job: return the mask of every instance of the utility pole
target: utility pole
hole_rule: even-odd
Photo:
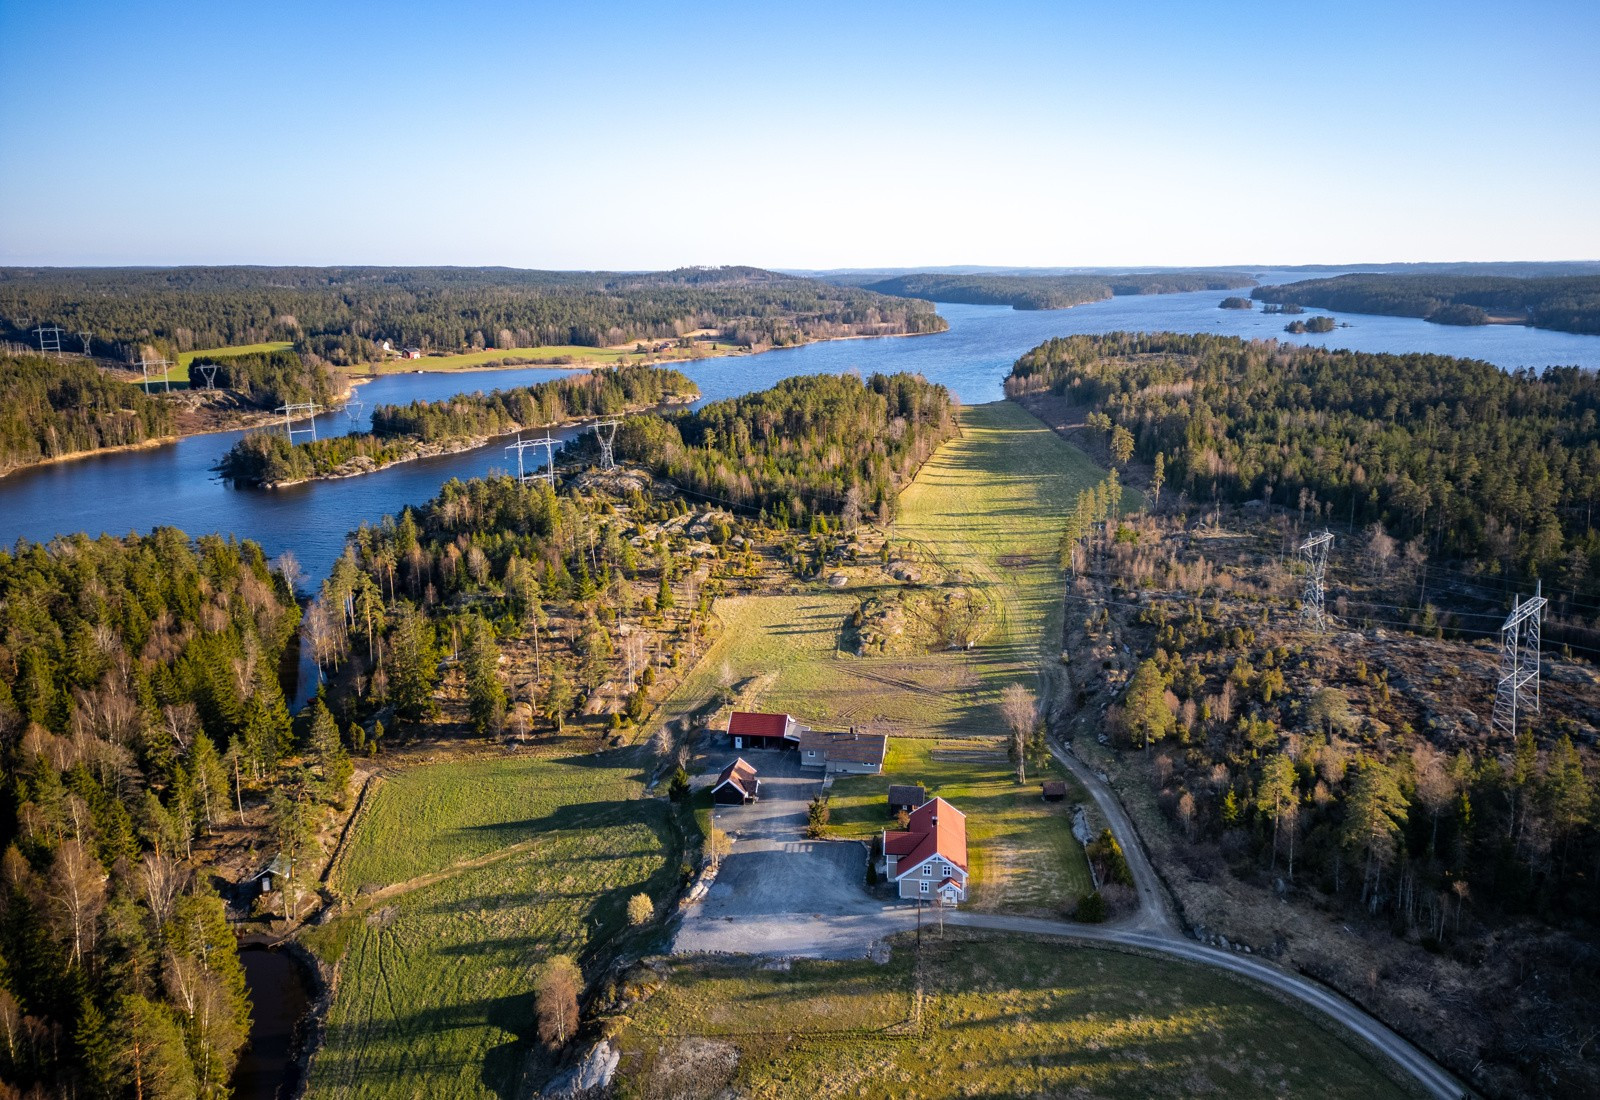
[[[292,443],[295,434],[309,434],[312,440],[316,440],[315,415],[323,407],[314,402],[285,404],[274,411],[284,415],[286,434]],[[293,427],[293,420],[296,412],[309,419],[309,427],[298,429]]]
[[[506,447],[506,451],[516,451],[518,463],[518,482],[525,485],[542,480],[554,490],[555,480],[553,460],[553,452],[556,442],[549,434],[541,438],[523,441],[519,436],[513,444]],[[524,450],[536,447],[544,448],[546,456],[543,468],[531,473],[525,471],[524,460]]]
[[[1541,627],[1542,615],[1547,603],[1542,596],[1542,582],[1538,582],[1534,597],[1525,603],[1519,595],[1501,629],[1501,658],[1491,725],[1515,739],[1519,712],[1540,712]]]
[[[1305,563],[1307,570],[1301,612],[1302,618],[1309,621],[1315,631],[1322,633],[1328,628],[1324,605],[1326,564],[1333,540],[1331,532],[1325,529],[1305,539],[1298,548],[1298,554]]]
[[[609,419],[596,422],[594,426],[601,450],[600,470],[607,472],[617,469],[614,457],[614,445],[616,433],[621,421]]]

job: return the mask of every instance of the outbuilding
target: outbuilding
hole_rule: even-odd
[[[912,813],[927,801],[926,789],[919,785],[907,785],[891,784],[888,790],[888,815],[895,818],[900,812]]]
[[[759,796],[760,782],[755,768],[742,758],[738,758],[721,772],[712,790],[712,798],[715,803],[726,805],[742,805],[756,801]]]
[[[1052,780],[1042,783],[1042,797],[1045,802],[1059,802],[1064,800],[1067,792],[1065,781]]]
[[[727,731],[731,748],[737,751],[752,749],[779,749],[796,747],[801,739],[803,728],[792,715],[736,711],[731,716]]]

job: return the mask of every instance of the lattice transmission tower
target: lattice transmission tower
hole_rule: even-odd
[[[315,416],[323,407],[315,402],[286,404],[277,408],[275,412],[284,415],[286,434],[292,444],[295,434],[309,434],[314,441],[316,437]],[[296,429],[292,423],[297,412],[308,419],[308,427]]]
[[[619,420],[604,420],[595,423],[594,427],[601,450],[600,469],[608,472],[616,469],[616,464],[614,456],[614,446],[616,434],[620,424]]]
[[[143,390],[147,395],[150,391],[151,380],[149,376],[150,368],[159,367],[164,368],[161,376],[166,392],[170,392],[170,380],[169,373],[171,364],[169,360],[161,358],[151,360],[141,357],[136,366],[141,370],[143,377]]]
[[[1306,565],[1306,575],[1301,612],[1302,616],[1318,633],[1327,630],[1328,621],[1325,611],[1325,577],[1326,565],[1333,541],[1333,534],[1325,529],[1319,533],[1307,537],[1298,548],[1298,554]]]
[[[57,325],[41,325],[34,330],[38,338],[41,353],[53,354],[57,355],[61,354],[61,337],[64,331]]]
[[[504,449],[508,451],[516,451],[518,464],[518,482],[525,485],[537,481],[543,481],[554,490],[555,484],[555,476],[553,454],[557,441],[548,435],[539,439],[523,440],[519,436],[515,442]],[[524,462],[524,451],[530,448],[544,447],[546,457],[544,466],[532,472],[526,472]]]
[[[1519,596],[1501,628],[1501,658],[1491,725],[1515,739],[1519,715],[1528,712],[1537,714],[1540,710],[1541,624],[1547,601],[1541,596],[1543,582],[1539,582],[1533,598],[1525,602]]]

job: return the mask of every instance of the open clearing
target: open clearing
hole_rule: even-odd
[[[196,358],[205,357],[225,358],[253,354],[261,354],[292,350],[294,345],[288,341],[275,341],[208,349],[201,349],[179,353],[176,363],[164,376],[164,380],[176,383],[189,381],[189,366]],[[163,380],[152,376],[151,382]]]
[[[621,1021],[618,1094],[630,1098],[740,1096],[755,1098],[1034,1096],[1136,1097],[1194,1095],[1354,1098],[1406,1096],[1375,1060],[1330,1029],[1254,988],[1206,969],[1103,950],[1008,936],[975,936],[962,929],[925,930],[920,967],[913,936],[900,936],[889,963],[796,961],[786,969],[766,969],[741,960],[675,959],[671,979]],[[924,992],[919,1019],[917,992],[919,972]]]
[[[637,361],[644,357],[631,345],[609,348],[572,345],[557,345],[502,349],[491,349],[441,356],[429,355],[417,360],[393,359],[365,365],[375,374],[446,371],[477,368],[509,358],[535,360],[543,362],[513,364],[517,366],[613,366],[625,359]],[[654,355],[654,361],[666,366],[697,357],[719,356],[732,353],[735,349],[728,344],[698,344],[694,354],[675,349]]]
[[[549,1069],[533,1041],[532,970],[553,952],[572,953],[590,970],[610,956],[624,935],[626,899],[642,889],[658,900],[667,896],[678,874],[680,846],[673,808],[666,801],[640,798],[637,751],[624,751],[569,758],[493,757],[410,768],[388,779],[369,798],[331,881],[335,888],[356,900],[351,909],[302,938],[323,959],[340,967],[323,1047],[314,1059],[309,1092],[318,1097],[483,1097],[512,1095],[525,1066],[537,1081]]]

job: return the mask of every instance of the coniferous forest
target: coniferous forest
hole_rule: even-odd
[[[1600,275],[1519,278],[1481,275],[1350,274],[1257,288],[1251,294],[1257,300],[1350,312],[1416,317],[1442,324],[1482,325],[1496,318],[1511,318],[1536,327],[1579,333],[1600,333]]]
[[[1114,275],[966,275],[923,273],[902,275],[866,284],[866,288],[884,293],[953,303],[1007,305],[1019,310],[1053,310],[1108,299],[1114,296],[1156,294],[1204,290],[1222,290],[1254,286],[1254,277],[1240,272],[1194,272],[1172,271]]]
[[[94,334],[95,353],[132,361],[137,347],[149,346],[171,358],[178,352],[278,340],[294,341],[297,351],[338,365],[381,359],[381,343],[430,349],[511,348],[553,345],[609,346],[640,339],[674,338],[705,328],[738,345],[780,346],[845,335],[890,335],[942,331],[946,324],[928,303],[746,267],[688,268],[656,273],[556,272],[500,268],[379,268],[192,267],[160,269],[0,268],[0,330],[19,341],[37,324],[53,324]]]
[[[172,406],[82,361],[52,359],[41,356],[0,356],[0,474],[35,462],[108,447],[132,445],[173,435],[177,429]]]
[[[1430,554],[1476,562],[1495,574],[1556,578],[1581,591],[1600,591],[1600,535],[1594,527],[1594,505],[1600,494],[1600,377],[1576,368],[1507,372],[1486,362],[1422,354],[1396,355],[1338,351],[1203,335],[1119,334],[1057,338],[1018,359],[1006,386],[1013,396],[1050,390],[1099,408],[1134,435],[1137,454],[1147,460],[1163,455],[1168,486],[1198,500],[1266,501],[1294,508],[1306,492],[1328,518],[1360,527],[1380,522],[1394,538],[1421,539]]]
[[[784,522],[797,523],[807,516],[853,510],[857,516],[876,515],[893,508],[895,496],[934,450],[957,431],[956,408],[946,388],[915,375],[903,373],[868,377],[822,375],[788,378],[768,390],[709,404],[697,410],[664,417],[638,417],[627,420],[618,434],[618,452],[643,462],[691,492],[749,509],[761,509]]]
[[[20,1095],[225,1097],[250,1014],[234,937],[201,855],[216,835],[266,802],[270,850],[296,854],[324,804],[343,804],[350,770],[336,731],[301,745],[285,704],[277,669],[301,618],[282,569],[274,571],[257,546],[163,528],[143,537],[87,539],[84,535],[0,553],[0,735],[7,781],[0,803],[0,970],[7,978],[0,992],[0,1078]]]
[[[471,442],[524,429],[550,427],[576,420],[633,413],[666,402],[692,399],[700,394],[697,385],[677,370],[644,365],[594,371],[509,390],[461,394],[444,401],[377,406],[372,413],[372,431],[292,443],[280,432],[267,430],[247,434],[223,458],[219,466],[223,476],[238,485],[261,486],[372,470],[418,455],[424,446],[455,441]],[[345,465],[358,458],[369,460],[356,469]]]

